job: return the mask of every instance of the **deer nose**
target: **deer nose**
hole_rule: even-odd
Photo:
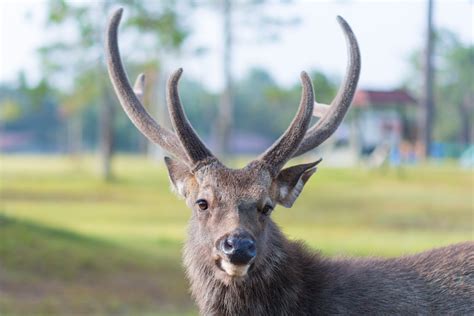
[[[221,241],[220,249],[227,257],[229,261],[233,264],[240,265],[244,265],[249,263],[256,255],[256,250],[255,241],[250,236],[246,235],[231,235]]]

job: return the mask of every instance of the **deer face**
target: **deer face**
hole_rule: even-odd
[[[266,245],[269,237],[267,230],[273,209],[279,204],[288,207],[293,204],[308,179],[316,170],[315,163],[300,165],[282,170],[275,179],[259,162],[251,164],[242,169],[229,169],[217,162],[209,164],[194,172],[190,171],[188,167],[178,161],[166,158],[170,179],[175,191],[185,199],[192,212],[190,227],[190,241],[187,247],[200,247],[201,257],[216,275],[224,279],[244,277],[252,267],[265,262],[265,256],[273,255]],[[193,252],[197,249],[187,249]]]
[[[178,93],[178,82],[182,73],[181,68],[174,72],[169,79],[167,89],[167,104],[174,131],[163,128],[148,114],[142,104],[144,85],[144,76],[140,75],[132,89],[123,67],[117,41],[118,28],[122,14],[122,9],[118,9],[113,15],[109,22],[106,34],[106,57],[109,75],[121,105],[132,122],[148,139],[162,147],[178,159],[165,158],[172,184],[177,192],[184,197],[192,212],[187,252],[197,250],[198,257],[212,267],[213,271],[225,278],[244,277],[253,266],[257,266],[268,257],[271,249],[266,243],[274,225],[270,218],[273,208],[278,204],[288,207],[292,206],[306,182],[316,169],[317,162],[282,169],[287,161],[318,146],[330,136],[341,122],[350,105],[355,92],[360,71],[360,54],[356,39],[349,26],[341,17],[337,18],[348,41],[350,55],[348,71],[339,92],[330,107],[324,106],[317,108],[316,115],[324,114],[314,126],[309,128],[314,105],[313,89],[310,78],[303,72],[301,76],[303,89],[298,111],[287,130],[274,144],[255,160],[242,169],[230,169],[221,164],[200,139],[191,126],[184,112]]]

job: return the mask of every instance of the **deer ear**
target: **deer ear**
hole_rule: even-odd
[[[282,170],[279,174],[276,181],[278,190],[277,195],[277,202],[287,208],[291,207],[294,203],[302,191],[303,187],[310,177],[314,174],[317,169],[316,165],[323,159],[319,159],[318,161],[312,163],[296,165]]]
[[[170,180],[172,184],[174,191],[183,197],[186,197],[187,191],[186,185],[189,179],[193,176],[189,169],[187,165],[179,161],[168,157],[164,157],[165,163],[167,167]]]

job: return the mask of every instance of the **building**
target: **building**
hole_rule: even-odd
[[[414,143],[416,136],[417,104],[416,99],[404,90],[392,90],[388,91],[372,90],[358,90],[353,101],[352,120],[356,127],[358,132],[358,141],[360,150],[362,155],[369,155],[378,147],[383,146],[392,149],[398,149],[406,143]]]
[[[371,166],[376,167],[387,161],[393,164],[397,164],[403,161],[412,161],[416,156],[416,134],[417,106],[416,99],[404,90],[392,90],[386,91],[361,89],[357,91],[351,108],[346,118],[329,142],[321,147],[322,153],[327,158],[325,162],[337,166],[353,166],[361,162],[366,163]]]

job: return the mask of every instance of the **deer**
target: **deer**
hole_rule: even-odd
[[[357,87],[361,66],[359,46],[352,29],[342,17],[337,18],[345,36],[348,49],[349,61],[343,82],[332,104],[318,106],[317,112],[324,115],[311,127],[310,122],[316,104],[311,79],[305,72],[301,73],[302,93],[298,110],[289,126],[279,139],[262,154],[242,168],[234,169],[225,166],[201,140],[191,125],[183,109],[178,92],[178,83],[182,73],[182,68],[172,73],[167,84],[167,104],[173,130],[162,127],[149,115],[143,105],[144,75],[140,74],[132,88],[123,66],[118,45],[118,29],[122,14],[122,8],[112,14],[107,27],[105,45],[108,72],[119,101],[129,118],[143,135],[173,156],[164,158],[173,190],[184,199],[191,212],[183,256],[185,271],[190,284],[190,292],[202,315],[295,315],[340,314],[461,315],[474,314],[474,242],[469,241],[412,255],[395,258],[339,258],[325,257],[311,250],[301,242],[287,239],[270,216],[278,204],[289,209],[301,193],[306,183],[316,171],[320,160],[283,168],[288,161],[317,147],[334,133],[348,110]]]

